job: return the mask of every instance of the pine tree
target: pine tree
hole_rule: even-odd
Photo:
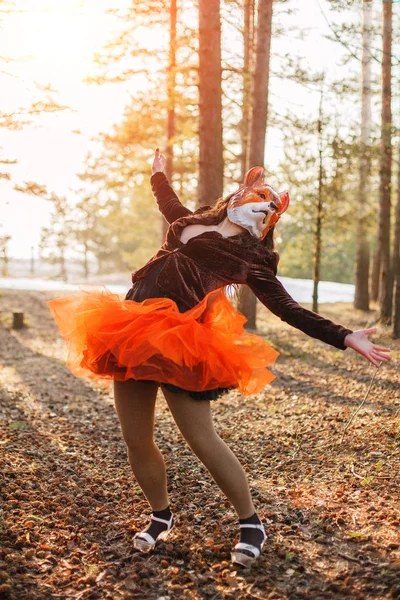
[[[223,153],[222,130],[222,99],[221,76],[221,35],[220,12],[220,0],[199,0],[199,164],[198,205],[211,204],[223,194]]]
[[[320,279],[321,249],[322,229],[324,194],[324,179],[323,156],[323,87],[321,91],[319,115],[317,130],[318,134],[318,193],[317,198],[315,219],[314,240],[313,265],[313,284],[312,309],[314,312],[318,312],[318,287]]]
[[[370,171],[371,166],[370,159],[371,115],[371,29],[372,22],[371,0],[363,0],[363,38],[362,61],[362,99],[361,122],[361,146],[359,172],[359,214],[357,222],[357,251],[355,275],[355,290],[354,307],[365,311],[369,311],[369,246],[366,234],[366,222],[368,206],[368,199]]]
[[[169,48],[168,80],[167,85],[168,108],[167,109],[167,139],[166,156],[167,160],[165,173],[170,182],[172,181],[173,169],[173,145],[175,133],[175,114],[176,94],[175,90],[176,84],[176,62],[177,40],[176,28],[177,20],[177,0],[171,0],[170,11],[170,25],[169,29],[170,33]]]
[[[249,168],[249,154],[250,132],[251,119],[252,79],[254,51],[254,28],[255,4],[254,0],[245,0],[243,13],[244,17],[243,30],[243,66],[242,83],[243,87],[242,102],[242,117],[240,125],[241,141],[241,154],[240,158],[241,168],[241,181],[243,181],[245,174]]]
[[[292,199],[290,209],[284,219],[279,222],[278,239],[279,254],[282,258],[279,271],[281,275],[300,278],[313,278],[312,267],[316,236],[318,215],[320,215],[321,242],[320,247],[320,279],[348,283],[352,281],[354,266],[354,221],[357,213],[354,192],[358,179],[357,159],[359,147],[355,129],[358,124],[354,124],[354,131],[351,137],[343,140],[339,134],[341,128],[332,128],[332,115],[323,113],[322,128],[324,132],[322,149],[323,166],[321,178],[318,170],[321,164],[318,149],[318,138],[319,118],[314,121],[298,119],[292,115],[285,118],[282,122],[284,137],[285,158],[281,163],[277,178],[286,182]],[[335,102],[335,97],[326,86],[327,101],[323,104],[330,106]],[[318,210],[318,201],[322,191],[322,210]],[[322,178],[323,185],[318,184]]]
[[[392,297],[393,279],[390,260],[391,185],[392,169],[392,150],[391,129],[392,125],[391,102],[391,71],[392,49],[392,3],[383,0],[383,43],[382,66],[382,98],[381,143],[380,184],[380,203],[378,248],[381,266],[380,295],[380,319],[385,323],[389,323],[391,319],[392,307]]]
[[[117,261],[120,266],[130,259],[134,266],[141,255],[145,261],[164,239],[167,223],[158,211],[149,187],[150,165],[155,146],[160,146],[167,156],[166,174],[184,203],[192,198],[191,209],[195,208],[195,175],[193,167],[197,162],[198,147],[197,50],[194,30],[186,24],[183,12],[187,3],[182,0],[144,2],[140,0],[133,0],[132,5],[127,11],[117,11],[123,24],[123,32],[97,56],[99,70],[87,80],[97,84],[113,81],[131,81],[145,71],[147,84],[133,95],[120,123],[115,124],[113,132],[101,135],[102,148],[100,156],[88,157],[86,170],[80,178],[96,197],[100,195],[106,212],[107,196],[112,205],[115,194],[125,198],[125,205],[130,197],[132,212],[136,219],[136,226],[130,230],[143,245],[130,244]],[[124,246],[122,240],[128,237],[123,228],[131,221],[123,210],[125,222],[120,218],[120,228],[113,233],[120,239],[120,248]],[[102,240],[102,265],[109,263],[103,254],[109,245],[109,257],[115,255],[111,239]],[[160,37],[156,52],[147,49],[148,40],[154,39],[157,31]],[[136,33],[146,28],[150,31],[148,38],[141,44],[138,40],[144,38]],[[160,231],[155,234],[155,225],[158,221]],[[118,219],[116,213],[113,221],[116,227]],[[139,205],[142,212],[138,214]]]
[[[264,165],[266,131],[268,114],[268,98],[272,17],[273,7],[273,0],[259,0],[258,9],[255,64],[252,94],[252,105],[249,162],[250,166]],[[242,286],[239,299],[239,309],[247,319],[246,327],[252,329],[256,328],[256,298],[248,286]]]
[[[393,317],[393,338],[397,339],[400,338],[400,143],[399,145],[398,165],[397,178],[397,196],[395,222],[395,231],[393,245],[393,262],[394,288]]]

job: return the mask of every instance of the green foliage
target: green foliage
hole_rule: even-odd
[[[165,150],[168,103],[169,2],[162,0],[133,0],[126,10],[115,9],[121,20],[121,32],[97,57],[96,71],[87,80],[96,84],[115,81],[139,82],[121,120],[111,131],[99,135],[100,151],[87,157],[86,169],[80,176],[82,187],[77,205],[72,204],[67,218],[55,203],[54,221],[43,236],[44,252],[49,260],[61,262],[63,247],[73,248],[86,266],[89,259],[96,259],[101,272],[136,269],[152,255],[162,241],[160,216],[149,185],[151,159],[155,146]],[[347,77],[324,84],[327,91],[324,101],[327,108],[323,126],[323,205],[321,279],[348,282],[353,281],[358,198],[359,122],[350,123],[341,106],[343,98],[360,106],[361,1],[330,0],[325,15],[330,24],[330,36],[343,50],[344,62],[351,62],[355,69],[346,69]],[[287,184],[291,197],[290,209],[280,223],[277,249],[281,256],[280,275],[311,278],[318,177],[318,146],[317,123],[311,116],[282,115],[282,106],[274,106],[274,79],[283,79],[312,91],[319,90],[326,74],[311,71],[305,59],[293,54],[289,43],[282,56],[274,54],[270,96],[269,125],[281,129],[284,139],[285,157],[276,176]],[[175,135],[172,141],[174,155],[173,186],[183,203],[194,210],[196,197],[198,150],[198,46],[196,6],[188,0],[182,0],[178,5],[175,102]],[[241,136],[243,124],[243,4],[237,0],[224,0],[221,4],[223,44],[222,66],[225,179],[230,191],[240,179]],[[379,147],[376,139],[371,139],[372,171],[368,228],[367,235],[372,241],[375,236]],[[294,9],[292,3],[275,0],[274,6],[273,36],[306,36],[308,32],[282,28],[281,15]],[[44,193],[36,183],[28,191],[39,196]],[[378,86],[373,72],[373,85]],[[378,133],[374,124],[373,135]],[[376,27],[373,34],[376,43]]]
[[[327,119],[323,126],[323,211],[321,268],[320,279],[325,280],[351,283],[353,279],[355,256],[355,234],[357,217],[358,193],[359,147],[356,135],[343,140]],[[284,140],[285,158],[280,167],[282,180],[288,183],[291,199],[290,209],[279,226],[280,242],[278,238],[277,249],[282,259],[279,272],[284,276],[307,278],[312,277],[313,239],[316,211],[318,170],[317,123],[288,118],[285,129],[289,131]],[[376,227],[376,222],[372,217],[374,210],[374,195],[371,195],[371,218],[369,222],[369,233],[372,237]],[[372,166],[377,177],[377,164],[374,160],[372,151]]]
[[[166,145],[166,125],[169,103],[167,92],[167,77],[169,14],[169,3],[157,2],[145,4],[139,0],[135,0],[127,11],[118,11],[124,24],[122,33],[97,59],[103,71],[98,77],[90,80],[96,83],[140,75],[140,70],[146,74],[147,84],[131,100],[120,123],[115,125],[112,132],[101,135],[102,148],[99,156],[88,156],[86,171],[80,174],[83,198],[92,198],[86,206],[80,202],[80,211],[88,215],[87,206],[95,216],[89,227],[82,226],[80,233],[82,248],[96,257],[100,271],[137,269],[160,247],[163,217],[159,213],[150,186],[151,164],[154,148],[159,146],[163,152]],[[182,201],[195,209],[196,170],[198,149],[197,48],[197,39],[187,20],[180,18],[177,24],[177,62],[175,75],[176,83],[174,94],[175,110],[175,135],[172,141],[174,156],[173,166],[174,174],[173,184]],[[192,7],[183,3],[179,11],[192,11]],[[156,52],[150,52],[149,38],[154,41]],[[160,35],[154,36],[158,27]]]
[[[167,107],[166,98],[153,92],[135,98],[127,109],[122,122],[114,127],[113,133],[102,135],[103,145],[101,155],[95,158],[88,157],[86,172],[80,175],[86,197],[91,196],[95,217],[88,237],[91,251],[99,262],[99,271],[137,268],[151,256],[161,243],[162,218],[159,213],[150,187],[151,163],[154,148],[160,145],[165,136],[165,127]],[[193,174],[194,152],[197,148],[194,125],[197,121],[192,108],[184,102],[177,107],[177,134],[174,140],[175,152],[174,160],[175,186],[183,202],[187,199],[194,209],[195,172]]]

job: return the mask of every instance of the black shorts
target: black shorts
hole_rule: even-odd
[[[183,393],[188,394],[192,398],[196,400],[207,400],[212,401],[216,400],[235,387],[223,388],[217,388],[209,390],[200,391],[200,392],[186,390],[172,384],[166,383],[160,383],[161,387],[165,387],[169,391],[176,394]]]
[[[199,391],[194,391],[186,390],[173,384],[156,382],[163,388],[170,392],[177,394],[181,394],[183,393],[196,400],[201,400],[214,401],[229,391],[235,389],[234,387],[222,388],[217,388],[209,390]],[[139,380],[145,383],[155,383],[154,381],[144,380]]]

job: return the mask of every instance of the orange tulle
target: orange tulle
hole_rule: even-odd
[[[166,298],[148,299],[142,302],[124,300],[104,287],[92,287],[66,297],[59,298],[48,302],[49,308],[68,347],[67,365],[74,375],[100,380],[115,379],[123,381],[128,379],[149,380],[173,384],[189,391],[200,391],[223,387],[237,387],[244,396],[258,392],[276,377],[265,368],[272,365],[279,354],[259,337],[244,330],[245,317],[234,309],[222,290],[211,292],[196,306],[184,313],[180,313],[174,301]]]

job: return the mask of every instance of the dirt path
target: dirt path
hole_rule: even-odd
[[[156,438],[167,465],[171,503],[177,516],[174,538],[145,557],[134,551],[132,537],[147,521],[149,508],[130,471],[110,393],[72,376],[65,367],[65,349],[44,301],[56,295],[51,293],[3,291],[0,297],[2,320],[0,327],[0,383],[2,494],[0,542],[0,598],[29,600],[56,599],[224,600],[277,599],[353,599],[400,598],[400,413],[400,347],[381,329],[376,339],[393,348],[395,361],[379,369],[369,398],[342,440],[345,424],[366,393],[374,369],[348,349],[345,353],[310,339],[261,310],[261,327],[270,342],[282,352],[275,370],[278,378],[262,393],[245,401],[236,391],[213,404],[216,427],[245,467],[259,512],[270,533],[262,558],[251,571],[238,570],[229,564],[229,554],[237,533],[235,514],[199,461],[193,456],[174,425],[161,394],[158,399]],[[346,304],[322,307],[320,312],[355,329],[373,323],[374,313],[365,317]],[[15,306],[27,312],[30,326],[19,332],[11,331],[9,312]]]

